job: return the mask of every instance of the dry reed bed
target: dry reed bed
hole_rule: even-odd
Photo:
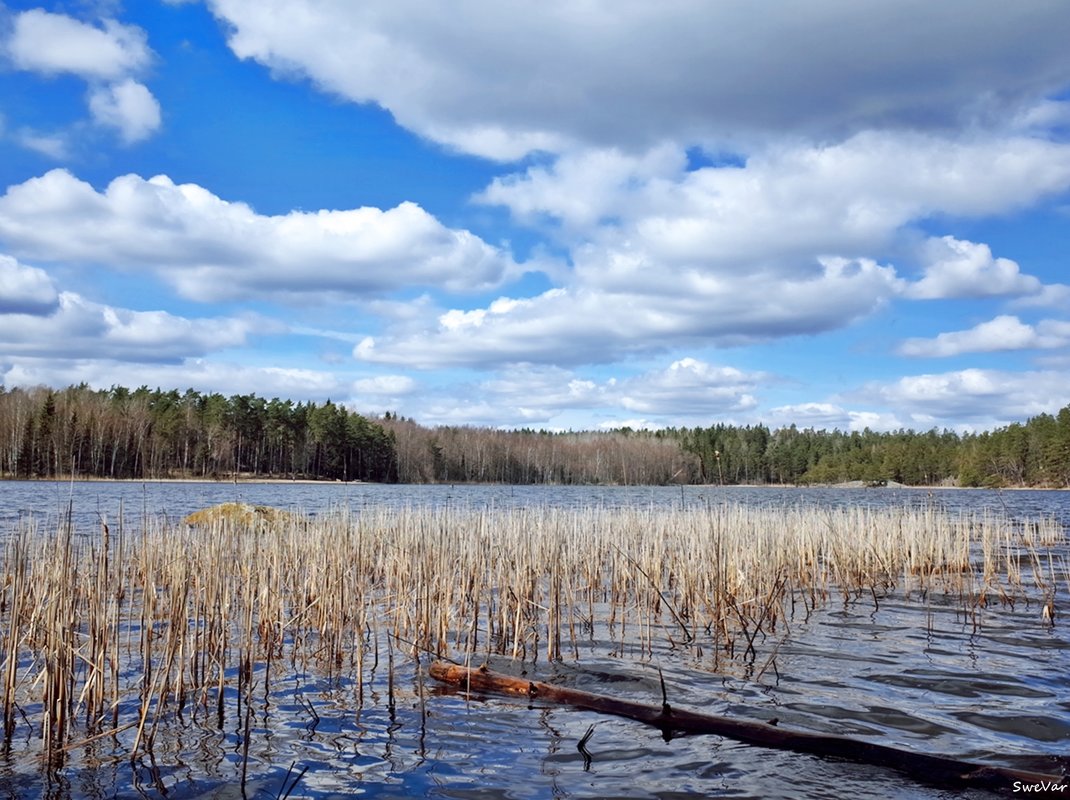
[[[1070,588],[1063,529],[1051,519],[1018,526],[997,516],[952,516],[933,509],[766,509],[731,505],[699,510],[565,510],[546,508],[500,511],[367,509],[299,523],[236,525],[225,520],[199,527],[154,523],[137,532],[102,531],[80,536],[23,529],[8,538],[0,569],[4,739],[40,737],[40,751],[52,767],[85,738],[123,732],[130,756],[151,751],[161,722],[177,714],[244,721],[247,745],[253,691],[267,693],[273,675],[310,668],[354,682],[356,703],[364,703],[365,681],[386,674],[392,704],[394,657],[428,654],[472,662],[497,653],[523,660],[578,658],[589,648],[643,659],[668,646],[703,668],[718,670],[754,661],[792,620],[830,602],[877,602],[893,588],[905,597],[956,603],[975,622],[984,606],[1034,601],[1053,618],[1057,592]]]

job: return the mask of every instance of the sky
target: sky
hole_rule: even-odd
[[[565,430],[759,424],[850,430],[984,430],[1056,411],[1070,403],[1070,7],[1064,0],[809,0],[661,0],[418,2],[414,0],[162,0],[25,3],[0,0],[0,380],[4,386],[142,386],[342,403],[366,415],[395,412],[423,423]]]

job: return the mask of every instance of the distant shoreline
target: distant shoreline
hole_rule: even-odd
[[[1001,487],[968,487],[953,485],[912,485],[896,483],[875,486],[862,481],[850,481],[840,483],[794,484],[717,484],[713,483],[697,484],[509,484],[466,482],[451,482],[408,484],[404,485],[437,486],[571,486],[589,488],[652,488],[658,486],[666,488],[685,488],[726,489],[737,488],[760,489],[854,489],[875,491],[898,490],[927,491],[961,490],[1012,491],[1070,491],[1070,487],[1016,485]],[[183,484],[240,485],[244,484],[307,485],[402,485],[355,480],[347,481],[330,479],[242,476],[222,478],[113,478],[89,476],[38,477],[32,478],[2,477],[1,482],[72,483]]]
[[[84,484],[88,483],[171,484],[198,483],[218,485],[233,484],[363,484],[368,482],[358,480],[346,481],[325,479],[299,478],[260,477],[244,476],[233,478],[113,478],[90,476],[43,477],[26,478],[5,477],[0,480],[7,482],[21,481],[45,483],[43,482]]]

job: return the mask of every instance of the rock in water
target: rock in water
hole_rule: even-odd
[[[306,521],[304,517],[293,512],[266,506],[235,502],[227,502],[191,513],[183,519],[185,524],[193,526],[207,526],[223,523],[238,526],[257,529],[285,524],[301,523]]]

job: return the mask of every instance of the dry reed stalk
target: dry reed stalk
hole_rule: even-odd
[[[18,727],[17,709],[41,702],[40,730],[48,755],[64,753],[75,717],[85,720],[85,735],[95,734],[110,709],[112,728],[137,727],[132,753],[150,752],[159,727],[190,703],[194,717],[213,709],[220,728],[231,713],[227,691],[238,698],[237,725],[248,726],[254,684],[268,703],[271,680],[281,669],[314,669],[331,678],[352,676],[358,705],[365,703],[365,681],[374,679],[384,647],[390,703],[396,702],[395,649],[411,660],[426,652],[472,664],[497,653],[524,660],[582,658],[586,651],[628,653],[643,661],[674,648],[700,668],[770,667],[780,635],[798,603],[806,616],[836,596],[846,603],[873,602],[895,588],[928,601],[939,593],[956,599],[977,625],[990,597],[1006,604],[1033,599],[1054,609],[1057,587],[1070,587],[1065,532],[1049,517],[1021,527],[994,515],[956,517],[929,509],[768,509],[724,505],[703,509],[536,509],[483,511],[366,508],[354,517],[340,512],[301,524],[250,525],[223,518],[197,528],[156,522],[135,533],[107,534],[77,547],[67,527],[53,537],[29,529],[9,538],[0,567],[5,739]]]

